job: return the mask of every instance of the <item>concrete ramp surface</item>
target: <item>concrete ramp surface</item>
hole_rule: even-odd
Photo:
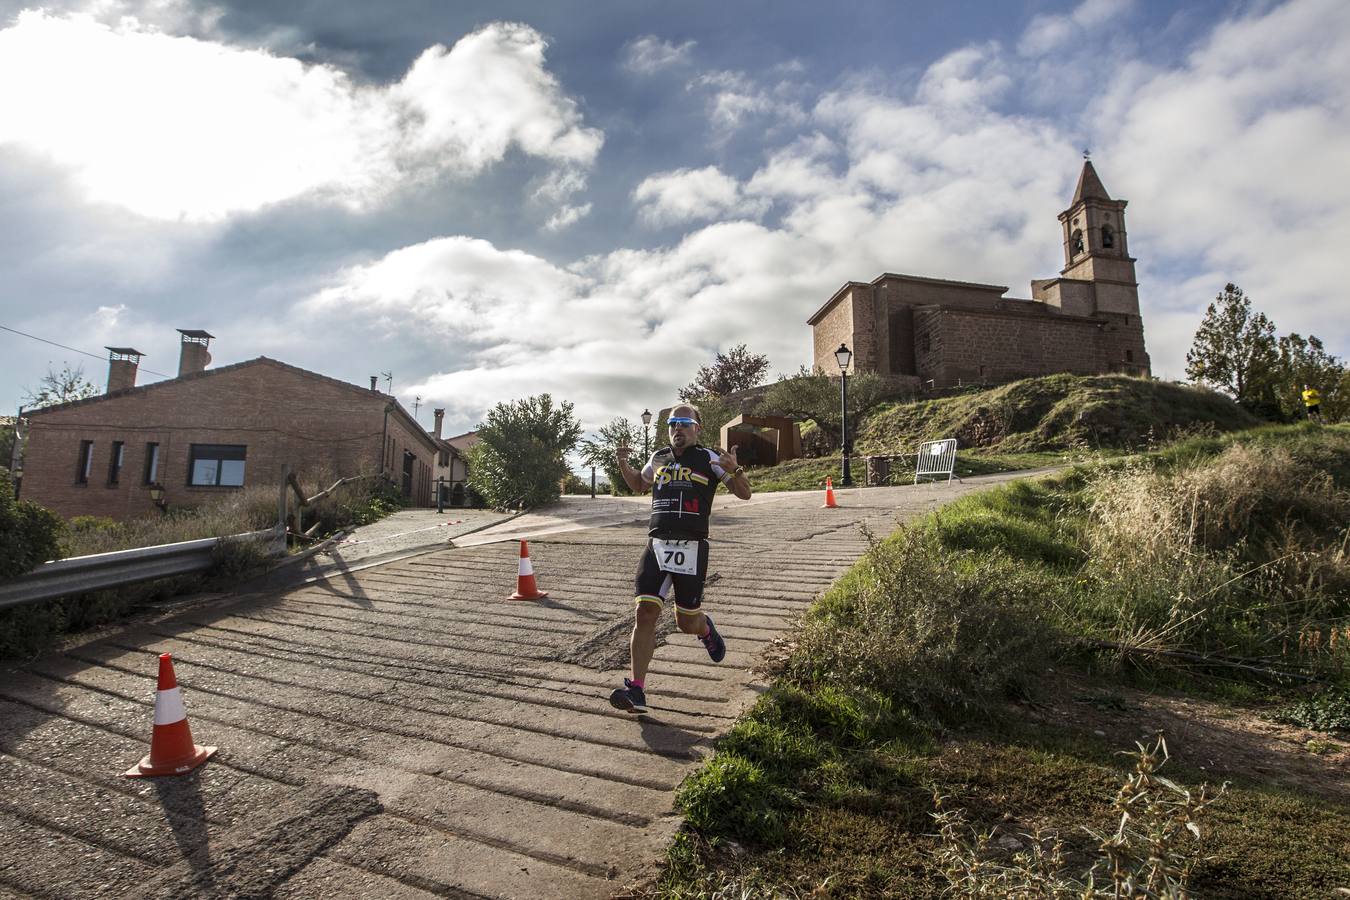
[[[0,672],[0,765],[8,787],[0,800],[0,896],[527,897],[608,897],[650,874],[679,823],[672,806],[674,792],[761,689],[749,671],[760,652],[865,550],[860,524],[881,533],[948,500],[1010,476],[991,476],[956,485],[837,490],[840,509],[820,509],[822,494],[769,494],[744,502],[718,497],[706,607],[728,642],[727,658],[716,666],[695,639],[673,632],[658,648],[647,683],[651,714],[637,718],[611,709],[605,698],[626,671],[634,572],[646,535],[641,500],[568,500],[561,508],[496,524],[446,546],[366,568],[331,568],[308,581],[199,605]],[[221,748],[213,759],[186,777],[130,781],[119,775],[149,750],[157,653],[172,652],[194,739]],[[544,602],[508,602],[517,580],[517,538],[527,536]]]

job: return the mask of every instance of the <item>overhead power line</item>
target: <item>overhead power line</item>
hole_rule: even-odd
[[[0,329],[28,338],[100,360],[105,360],[106,356],[92,353],[20,331],[0,324]],[[140,368],[139,371],[149,374],[167,378],[174,377],[148,369]]]

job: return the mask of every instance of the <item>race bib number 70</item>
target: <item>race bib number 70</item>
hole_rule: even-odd
[[[659,568],[663,571],[675,574],[696,575],[698,562],[699,542],[694,540],[664,540],[652,538],[651,543]]]

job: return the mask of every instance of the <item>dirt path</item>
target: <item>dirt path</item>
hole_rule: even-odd
[[[749,670],[758,653],[866,549],[858,525],[880,532],[960,495],[1013,476],[968,479],[966,484],[840,491],[841,510],[822,510],[819,493],[765,495],[745,504],[719,498],[707,605],[730,645],[725,663],[713,666],[698,643],[677,633],[658,649],[648,683],[652,714],[637,719],[613,711],[604,699],[622,675],[631,613],[632,574],[645,532],[633,502],[564,507],[476,532],[458,546],[192,608],[164,622],[136,626],[0,674],[0,767],[10,788],[0,798],[0,895],[80,897],[132,893],[151,896],[605,897],[656,863],[679,821],[672,811],[673,791],[762,687]],[[149,749],[156,653],[173,652],[196,741],[220,746],[218,756],[188,777],[131,782],[118,776]],[[526,534],[546,602],[522,603],[503,599],[515,588],[517,537]]]

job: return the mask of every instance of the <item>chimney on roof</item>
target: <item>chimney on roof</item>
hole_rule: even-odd
[[[442,438],[442,432],[445,409],[434,409],[434,437],[438,440]]]
[[[109,394],[134,387],[139,363],[144,354],[133,348],[125,347],[104,347],[110,352],[109,361],[109,368],[106,393]]]
[[[374,375],[369,376],[370,380],[370,389],[373,393],[377,391],[377,380],[378,376]]]
[[[181,335],[180,358],[178,377],[203,371],[211,361],[211,356],[208,351],[209,342],[214,336],[202,330],[178,329]]]

